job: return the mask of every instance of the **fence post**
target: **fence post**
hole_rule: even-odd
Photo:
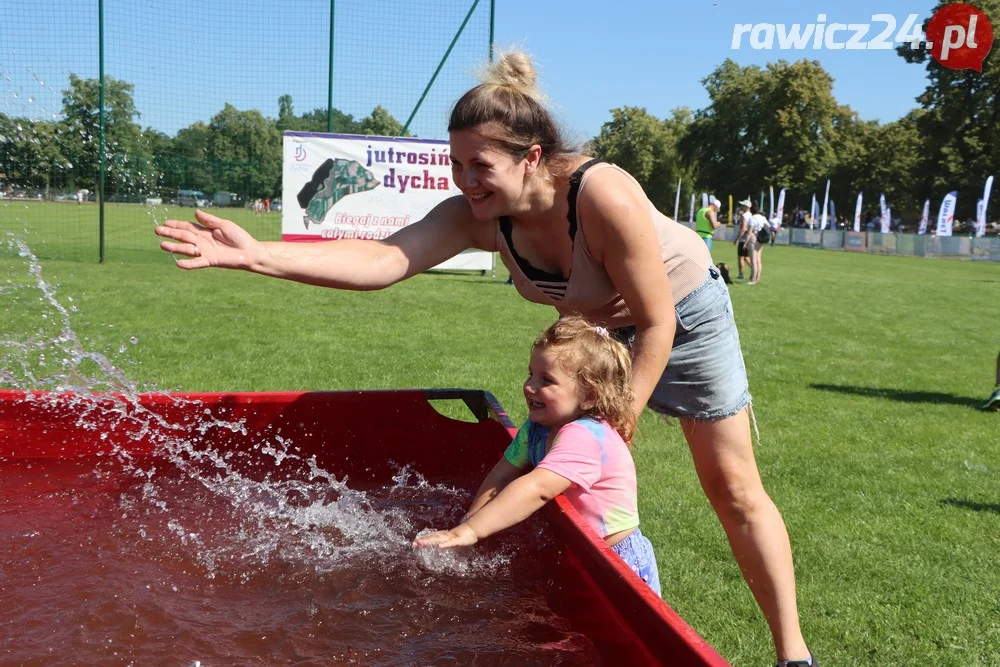
[[[105,81],[104,72],[104,43],[103,0],[98,0],[99,18],[99,162],[99,183],[98,188],[99,222],[99,263],[105,263],[105,217],[104,212],[105,186],[105,114],[104,85]]]
[[[332,102],[333,96],[334,74],[334,66],[335,4],[335,0],[330,0],[330,25],[329,48],[328,88],[328,124],[327,131],[333,133],[333,117],[332,113],[333,109]]]

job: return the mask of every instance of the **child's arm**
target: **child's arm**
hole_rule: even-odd
[[[497,463],[482,483],[467,511],[463,517],[462,522],[466,521],[483,507],[490,502],[514,480],[523,475],[528,470],[515,467],[504,456]]]
[[[491,502],[487,501],[472,515],[458,526],[450,530],[431,533],[414,541],[413,546],[417,548],[432,546],[443,548],[471,545],[486,537],[523,521],[553,498],[567,490],[572,484],[568,479],[545,469],[535,468],[530,472],[511,481]]]

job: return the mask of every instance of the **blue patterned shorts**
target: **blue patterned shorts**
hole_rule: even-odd
[[[630,535],[610,548],[658,595],[662,597],[656,561],[655,556],[651,542],[636,527]]]

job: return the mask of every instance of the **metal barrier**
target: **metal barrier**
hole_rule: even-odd
[[[823,230],[803,228],[782,228],[775,237],[774,245],[789,245],[830,250],[923,257],[959,258],[983,261],[1000,261],[1000,236],[990,236],[978,238],[963,236],[944,237],[904,233],[858,232],[847,230]],[[730,225],[715,229],[713,237],[716,241],[734,241],[738,229]]]

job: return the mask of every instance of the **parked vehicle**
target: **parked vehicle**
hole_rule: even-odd
[[[211,204],[204,192],[195,190],[177,190],[177,206],[190,206],[202,208]]]
[[[220,192],[222,191],[214,193],[214,205],[220,207],[232,207],[239,206],[239,197],[237,193],[227,192]]]

